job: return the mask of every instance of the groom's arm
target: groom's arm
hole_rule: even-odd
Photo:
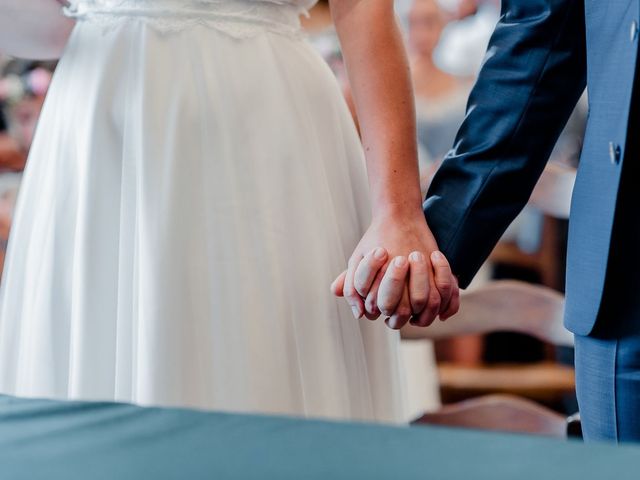
[[[478,80],[470,96],[466,117],[454,145],[434,179],[424,204],[425,216],[441,250],[445,253],[462,287],[466,287],[509,225],[526,204],[558,137],[586,85],[586,52],[584,0],[504,0],[502,15],[490,43],[487,55]]]

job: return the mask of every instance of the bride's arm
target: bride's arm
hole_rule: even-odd
[[[74,25],[74,21],[62,15],[62,1],[54,0],[0,0],[0,52],[13,56],[23,58],[47,60],[59,58],[63,50],[69,35]]]
[[[415,126],[414,102],[408,64],[401,35],[394,12],[392,0],[331,0],[331,9],[341,43],[362,132],[362,140],[367,153],[367,164],[373,196],[373,211],[406,214],[423,217],[421,205],[422,201],[419,180]]]
[[[423,313],[419,320],[420,325],[429,325],[440,312],[446,318],[457,308],[451,298],[456,296],[455,279],[450,274],[441,292],[436,291],[430,256],[438,247],[426,224],[423,212],[419,178],[414,105],[409,66],[393,7],[393,0],[331,0],[330,4],[336,27],[340,39],[360,125],[367,164],[372,200],[373,222],[351,259],[344,287],[345,296],[357,317],[363,315],[363,305],[371,315],[371,305],[377,304],[385,315],[393,315],[389,325],[399,329],[413,314]],[[405,276],[410,267],[412,272],[411,279],[420,278],[421,282],[410,284],[400,305],[385,304],[385,299],[371,299],[370,285],[373,279],[359,277],[356,272],[360,259],[377,246],[383,247],[390,253],[390,260],[396,256],[402,257],[389,268],[398,272],[396,280],[400,286],[405,285]],[[364,306],[358,292],[369,295]],[[415,251],[423,254],[406,258]],[[420,270],[424,275],[413,275]]]

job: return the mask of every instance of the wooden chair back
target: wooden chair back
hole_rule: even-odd
[[[568,438],[568,422],[562,415],[528,400],[508,395],[491,395],[462,402],[444,407],[439,412],[426,414],[412,423],[414,425],[431,425],[519,433],[559,438]]]

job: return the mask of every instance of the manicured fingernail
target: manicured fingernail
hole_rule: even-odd
[[[422,253],[420,252],[412,252],[409,257],[409,259],[413,262],[422,262],[424,261],[424,257]]]
[[[406,266],[407,260],[406,258],[401,256],[402,257],[397,257],[394,262],[394,265],[397,267],[402,268]]]
[[[431,256],[433,260],[438,261],[442,261],[445,259],[444,255],[440,252],[438,251],[434,251]]]
[[[382,248],[376,248],[374,252],[374,258],[378,260],[381,260],[385,258],[386,254],[385,250]]]
[[[360,319],[362,315],[361,311],[360,310],[357,306],[352,306],[352,311],[355,318],[356,319]]]

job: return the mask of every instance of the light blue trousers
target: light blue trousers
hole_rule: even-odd
[[[576,337],[575,348],[577,393],[585,441],[640,442],[640,334],[623,336],[619,338]]]

